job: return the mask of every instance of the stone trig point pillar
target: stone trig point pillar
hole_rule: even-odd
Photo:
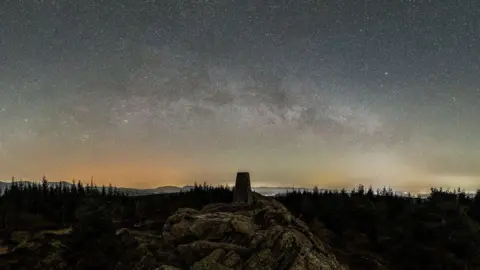
[[[251,188],[250,175],[248,172],[238,172],[236,178],[236,180],[234,190],[234,196],[233,200],[234,202],[238,202],[250,204],[253,202],[252,192]]]

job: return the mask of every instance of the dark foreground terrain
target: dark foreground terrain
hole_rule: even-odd
[[[434,189],[428,198],[400,197],[385,189],[376,194],[371,190],[364,190],[362,186],[352,191],[299,193],[295,192],[272,199],[253,193],[253,204],[232,203],[232,190],[226,187],[197,186],[190,191],[182,193],[134,197],[123,195],[113,187],[98,189],[92,185],[49,185],[45,179],[41,185],[15,183],[0,199],[0,269],[480,269],[480,193],[470,199],[461,191],[449,192]]]

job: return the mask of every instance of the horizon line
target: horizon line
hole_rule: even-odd
[[[461,192],[470,193],[474,193],[478,190],[480,190],[480,188],[474,189],[466,189],[461,187],[461,186],[453,188],[451,187],[432,186],[423,188],[419,188],[418,187],[419,191],[408,191],[405,189],[396,189],[390,186],[375,187],[371,185],[364,185],[359,183],[354,186],[346,187],[328,188],[330,187],[322,187],[319,185],[315,185],[312,187],[296,186],[267,186],[263,185],[257,186],[252,185],[252,189],[264,188],[275,189],[300,190],[312,190],[316,188],[320,190],[336,191],[340,191],[344,189],[348,191],[355,189],[362,185],[367,191],[371,187],[375,191],[384,189],[384,188],[393,190],[391,191],[407,194],[429,194],[432,188],[441,189],[444,191],[457,191],[459,188]],[[186,184],[182,186],[174,185],[169,185],[141,188],[143,187],[116,186],[111,184],[113,187],[125,189],[144,190],[152,190],[162,188],[177,188],[182,189],[186,187],[194,187],[196,181],[192,184]],[[24,180],[20,179],[18,180],[14,179],[12,180],[0,180],[0,183],[10,184],[14,182],[20,182],[41,183],[42,180]],[[72,184],[73,181],[76,183],[89,184],[91,183],[88,181],[74,180],[70,181],[61,180],[59,181],[49,181],[47,182],[54,183],[62,183]],[[230,184],[218,184],[214,185],[207,182],[204,182],[209,186],[217,187],[220,186],[235,187],[234,183]],[[106,187],[109,186],[104,184],[100,185],[97,185],[93,182],[95,187],[100,187],[104,186]],[[199,186],[203,186],[203,182],[202,184],[196,184]]]

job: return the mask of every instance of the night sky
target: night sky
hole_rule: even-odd
[[[92,0],[3,0],[0,4],[0,179],[19,178],[36,181],[45,175],[52,181],[78,179],[88,181],[92,175],[96,183],[135,187],[188,184],[206,181],[212,184],[231,182],[237,170],[251,171],[253,185],[347,187],[363,184],[417,190],[433,185],[472,188],[480,187],[480,6],[477,1],[384,0],[380,1],[314,1],[152,0],[148,1]]]

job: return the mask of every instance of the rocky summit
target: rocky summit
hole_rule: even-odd
[[[232,203],[211,203],[199,210],[188,208],[180,208],[166,220],[162,228],[156,228],[152,231],[133,230],[124,228],[117,230],[113,223],[100,211],[95,203],[86,205],[83,216],[73,228],[58,232],[42,232],[38,233],[14,232],[4,244],[8,243],[0,255],[0,269],[110,269],[114,270],[133,269],[190,269],[194,270],[287,269],[347,269],[338,262],[333,254],[328,252],[318,238],[312,234],[306,224],[292,215],[280,202],[251,191],[250,174],[242,171],[237,176]]]
[[[306,224],[292,216],[285,207],[273,199],[265,197],[253,192],[253,204],[235,202],[230,204],[214,204],[208,205],[199,211],[191,209],[180,209],[168,219],[164,226],[162,236],[166,247],[182,260],[176,259],[181,265],[163,266],[163,269],[182,268],[188,268],[197,270],[208,269],[331,269],[347,269],[338,263],[334,255],[326,251],[320,240],[310,232]]]
[[[17,232],[12,235],[11,248],[0,253],[0,269],[91,269],[100,260],[105,260],[110,269],[192,269],[196,270],[213,269],[235,270],[240,269],[347,269],[338,262],[333,254],[327,252],[319,239],[313,235],[305,224],[296,218],[281,204],[275,200],[253,192],[251,204],[238,202],[206,205],[201,211],[183,207],[168,218],[163,227],[155,231],[142,231],[127,229],[120,229],[113,233],[104,250],[97,250],[99,243],[88,245],[83,250],[72,250],[69,246],[73,238],[71,229],[58,232],[26,233]],[[72,260],[76,267],[72,268]]]

